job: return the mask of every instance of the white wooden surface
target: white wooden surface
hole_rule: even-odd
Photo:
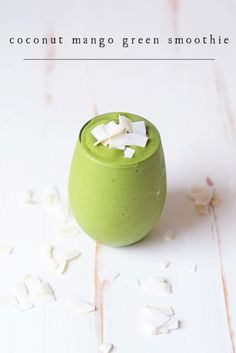
[[[157,352],[168,353],[236,353],[236,286],[235,273],[236,225],[235,221],[236,205],[236,104],[235,95],[236,69],[235,31],[236,5],[234,0],[162,1],[82,1],[26,1],[7,3],[2,0],[0,16],[1,36],[0,95],[0,215],[1,219],[0,242],[15,245],[14,253],[8,257],[0,256],[0,296],[7,294],[14,283],[27,273],[38,274],[50,283],[56,292],[57,302],[39,306],[22,314],[9,309],[0,309],[0,352],[5,353],[58,353],[97,352],[100,341],[114,343],[114,352],[131,353]],[[80,128],[84,122],[96,114],[110,111],[127,111],[136,113],[153,121],[160,130],[166,157],[168,177],[168,200],[161,221],[151,236],[136,245],[125,248],[111,248],[96,244],[85,235],[63,241],[54,234],[53,223],[41,207],[23,208],[18,201],[18,195],[31,187],[38,195],[45,186],[58,185],[63,197],[67,198],[67,181],[72,154]],[[125,49],[73,48],[69,46],[50,48],[20,46],[10,47],[7,39],[11,36],[52,34],[65,37],[90,35],[127,36],[147,35],[159,36],[219,34],[231,37],[231,44],[226,48],[203,46],[196,48],[157,46],[144,49],[136,47]],[[181,329],[169,335],[148,338],[141,330],[143,304],[172,304],[182,324]],[[40,251],[42,241],[62,246],[79,245],[82,252],[80,259],[73,263],[65,275],[56,277],[44,267]],[[22,57],[216,57],[214,62],[23,62]],[[218,209],[211,209],[209,216],[199,216],[185,196],[186,189],[193,184],[204,184],[207,175],[213,180],[224,200]],[[164,276],[173,284],[173,293],[168,297],[158,298],[145,294],[138,288],[126,288],[127,279],[144,278],[153,274]],[[63,298],[69,295],[80,297],[96,304],[98,311],[81,317],[65,309]],[[117,280],[103,287],[96,273],[105,269],[117,270],[121,275]],[[161,234],[172,228],[176,233],[176,240],[170,243],[165,242]],[[197,263],[198,270],[194,275],[183,270],[186,263]],[[169,269],[163,270],[158,266],[161,259],[171,260]]]

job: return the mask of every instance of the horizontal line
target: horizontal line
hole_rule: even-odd
[[[23,60],[28,61],[213,61],[217,59],[213,58],[23,58]]]

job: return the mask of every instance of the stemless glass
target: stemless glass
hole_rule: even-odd
[[[112,246],[124,246],[137,242],[149,234],[159,219],[165,203],[166,195],[166,173],[164,156],[159,133],[155,127],[149,121],[134,114],[124,113],[109,113],[98,116],[87,122],[81,130],[72,161],[69,179],[69,197],[72,211],[81,228],[91,237],[99,242]],[[123,115],[134,121],[144,120],[149,140],[146,148],[132,147],[136,151],[134,157],[130,159],[124,158],[123,151],[116,149],[111,149],[102,145],[94,146],[95,140],[90,131],[96,126],[113,120],[118,121],[119,114]]]

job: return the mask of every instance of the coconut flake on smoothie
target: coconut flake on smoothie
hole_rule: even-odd
[[[139,121],[133,122],[128,118],[122,115],[119,115],[119,122],[118,124],[113,120],[106,124],[97,125],[96,127],[91,130],[91,134],[95,137],[96,141],[93,146],[96,146],[102,144],[111,148],[119,149],[124,151],[124,158],[132,158],[135,153],[135,150],[126,146],[135,146],[145,148],[149,138],[147,135],[146,130],[145,121]]]

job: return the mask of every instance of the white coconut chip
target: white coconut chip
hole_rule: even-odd
[[[75,248],[68,250],[58,254],[57,257],[59,263],[62,262],[67,261],[71,261],[77,258],[81,255],[81,253],[78,248]]]
[[[80,315],[88,313],[93,312],[96,310],[95,306],[85,301],[78,298],[73,298],[67,297],[69,298],[66,298],[65,304],[67,308],[75,312]]]
[[[159,277],[150,277],[141,282],[141,289],[147,293],[155,295],[161,295],[170,294],[171,292],[171,286],[168,282],[168,281]]]
[[[46,207],[50,207],[56,204],[57,203],[61,202],[61,199],[59,191],[57,187],[55,186],[48,188],[44,188],[42,192],[41,199],[42,204]]]
[[[151,317],[161,314],[167,317],[172,317],[174,315],[174,311],[172,307],[171,306],[167,307],[157,307],[150,305],[145,305],[144,309],[144,313],[145,313],[147,317]]]
[[[11,255],[14,249],[14,247],[9,245],[5,245],[4,244],[0,245],[0,255]]]
[[[164,235],[164,239],[169,242],[174,240],[175,239],[175,235],[173,231],[172,230],[168,230]]]
[[[132,132],[132,123],[127,117],[120,115],[119,116],[119,125],[122,129],[123,130],[124,130],[128,132]]]
[[[138,122],[133,122],[131,123],[132,127],[132,130],[131,131],[138,134],[145,136],[146,136],[146,131],[145,122],[143,121],[136,121]]]
[[[109,147],[112,148],[116,148],[122,146],[132,146],[145,147],[147,143],[148,139],[148,137],[135,133],[131,133],[127,134],[123,134],[119,135],[109,138]]]
[[[176,330],[180,328],[180,321],[178,319],[174,318],[168,323],[168,324],[167,326],[169,331],[171,331]]]
[[[48,244],[43,244],[43,254],[46,266],[51,270],[55,270],[57,268],[58,264],[58,263],[54,257],[54,247],[52,245]]]
[[[98,272],[98,276],[101,281],[107,281],[111,282],[118,278],[120,275],[120,273],[116,271],[100,271],[102,272]]]
[[[103,125],[102,127],[105,132],[107,136],[111,136],[112,135],[116,132],[117,132],[117,125],[114,121],[110,121],[109,123]]]
[[[186,271],[193,273],[195,273],[197,270],[197,264],[193,263],[189,263],[191,264],[186,264],[184,267]]]
[[[14,296],[8,296],[4,297],[0,297],[0,307],[6,307],[16,305],[18,302],[16,297]]]
[[[34,199],[34,192],[31,190],[26,190],[22,193],[21,193],[20,197],[21,203],[25,204],[23,205],[31,206],[37,204],[37,203]]]
[[[156,316],[144,321],[144,328],[148,334],[157,335],[162,333],[158,330],[170,322],[171,318],[167,318],[166,316],[162,315],[156,315]]]
[[[98,141],[102,141],[106,140],[109,136],[105,131],[103,127],[104,126],[99,125],[97,126],[92,130],[91,129],[91,134],[94,136],[97,141],[98,143]]]
[[[67,269],[68,263],[68,261],[63,261],[59,263],[58,263],[57,267],[54,269],[54,273],[58,275],[61,275],[65,273]]]
[[[102,343],[99,347],[99,352],[102,353],[110,353],[112,351],[113,347],[114,346],[110,343]]]
[[[195,194],[194,199],[195,205],[200,205],[205,206],[209,205],[212,199],[214,192],[214,190],[210,187],[203,187],[200,192],[196,195]]]
[[[57,234],[62,237],[67,238],[71,238],[77,236],[81,233],[81,231],[78,227],[77,225],[69,224],[64,224],[64,225],[58,228],[57,230]]]
[[[161,261],[160,262],[160,267],[163,269],[165,269],[169,267],[170,263],[170,261],[167,261],[163,260]]]
[[[127,158],[132,158],[135,153],[135,150],[131,148],[127,147],[126,147],[124,151],[124,157]]]
[[[13,291],[14,294],[16,298],[20,301],[26,298],[27,298],[28,294],[28,290],[25,284],[23,283],[16,283],[15,287]]]

